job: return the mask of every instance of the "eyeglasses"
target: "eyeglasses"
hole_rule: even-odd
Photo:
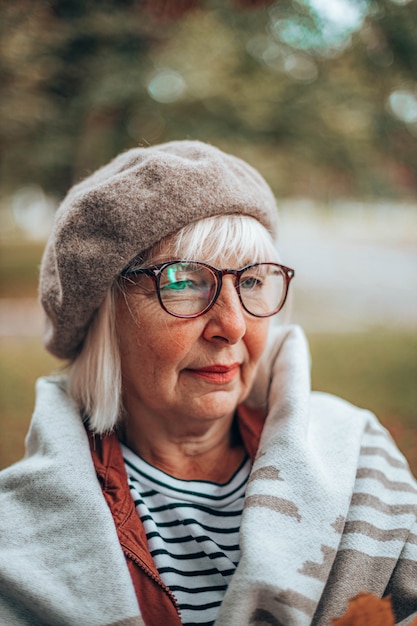
[[[178,318],[193,318],[201,316],[213,307],[221,291],[223,277],[229,274],[235,277],[235,287],[244,310],[252,316],[263,318],[272,316],[281,310],[286,300],[290,282],[294,275],[294,270],[276,263],[255,263],[238,270],[232,269],[218,269],[206,263],[189,260],[177,260],[139,269],[130,268],[121,273],[134,284],[140,286],[143,275],[149,276],[154,282],[161,307],[168,313]]]

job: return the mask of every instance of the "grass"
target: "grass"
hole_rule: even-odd
[[[40,242],[36,242],[16,241],[13,240],[9,241],[1,241],[0,252],[0,298],[27,297],[36,297],[40,262],[45,244]]]
[[[388,428],[400,449],[407,458],[413,473],[417,475],[417,334],[410,332],[395,332],[382,329],[365,333],[333,334],[313,334],[309,336],[310,347],[312,355],[312,385],[314,389],[329,392],[342,397],[360,407],[369,409],[375,413],[384,426]]]
[[[414,473],[417,474],[417,389],[415,383],[417,379],[417,335],[404,332],[389,332],[380,330],[368,333],[348,334],[311,334],[309,338],[313,361],[312,379],[314,388],[337,394],[359,406],[370,409],[376,413],[382,422],[392,433],[399,447],[407,457]],[[55,369],[60,363],[44,351],[39,340],[28,338],[1,338],[0,349],[0,467],[4,467],[19,459],[24,451],[23,440],[28,428],[34,401],[34,385],[36,378]]]
[[[35,393],[34,388],[35,382],[38,377],[49,373],[58,366],[59,362],[47,353],[43,348],[40,340],[29,338],[13,338],[1,338],[0,363],[0,467],[4,467],[21,458],[24,451],[24,437],[27,431],[33,409]]]
[[[408,428],[417,428],[417,334],[380,330],[375,330],[371,332],[340,334],[313,334],[309,336],[310,349],[312,354],[312,382],[313,388],[342,396],[359,406],[370,409],[384,422],[398,421]]]

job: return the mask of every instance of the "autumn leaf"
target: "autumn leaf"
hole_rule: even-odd
[[[371,594],[365,593],[361,593],[349,601],[349,605],[345,615],[339,618],[332,620],[333,626],[395,626],[395,619],[390,598],[389,597],[379,598]]]

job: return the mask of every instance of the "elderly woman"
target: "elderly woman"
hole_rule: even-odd
[[[80,626],[214,624],[218,626],[251,625],[326,625],[346,611],[349,599],[362,591],[391,596],[397,623],[410,624],[417,611],[417,488],[404,459],[374,416],[337,398],[309,390],[309,354],[300,329],[270,323],[284,305],[294,272],[280,262],[276,249],[276,206],[270,189],[257,172],[240,160],[199,142],[181,141],[126,152],[72,189],[58,211],[41,267],[40,294],[47,318],[45,345],[55,355],[69,361],[67,374],[38,381],[37,400],[24,460],[1,473],[0,623],[9,626],[64,625]]]

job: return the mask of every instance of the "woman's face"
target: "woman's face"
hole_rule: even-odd
[[[269,323],[268,319],[255,318],[246,313],[240,303],[233,281],[233,276],[228,275],[223,278],[222,290],[214,306],[205,314],[197,318],[179,319],[161,309],[152,280],[145,275],[139,286],[127,286],[125,294],[120,294],[117,307],[117,324],[121,356],[124,404],[130,418],[139,419],[144,424],[158,420],[161,424],[199,426],[233,415],[237,405],[245,399],[251,388],[257,365],[265,346]],[[222,266],[230,267],[227,258]],[[169,260],[169,255],[165,254],[163,260]]]

